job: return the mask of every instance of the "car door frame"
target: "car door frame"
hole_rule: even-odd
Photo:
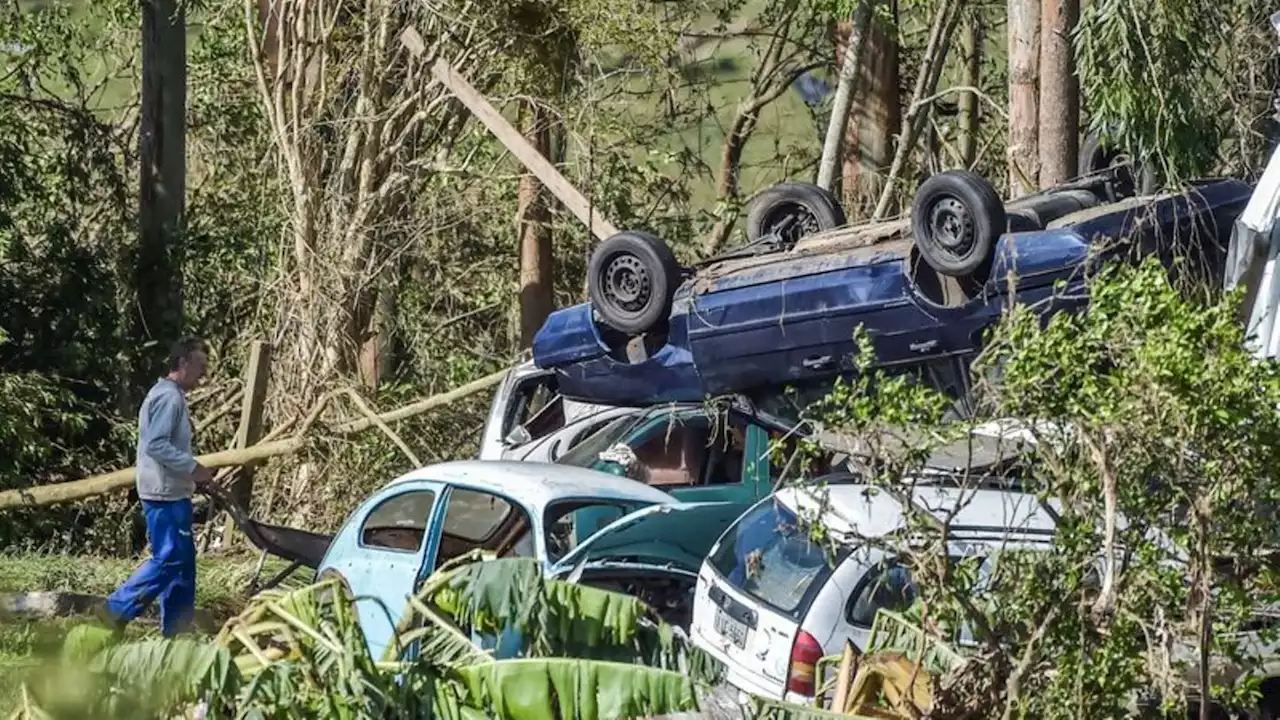
[[[419,578],[428,557],[434,558],[438,548],[438,533],[432,529],[438,527],[448,483],[424,478],[417,478],[388,487],[369,498],[345,526],[334,546],[349,548],[334,560],[327,555],[321,565],[321,573],[331,569],[340,575],[350,590],[357,619],[366,638],[366,646],[377,660],[395,638],[395,629],[402,617],[409,595],[417,591],[420,582]],[[372,584],[375,573],[382,579],[377,582],[385,584],[386,566],[369,560],[379,556],[405,558],[409,552],[364,545],[361,536],[363,527],[373,512],[397,498],[421,491],[430,491],[434,494],[431,511],[424,520],[423,539],[411,562],[406,560],[413,568],[411,572],[412,581],[405,599],[397,605],[390,601],[386,591],[369,592],[364,586]],[[387,621],[391,628],[382,643],[380,624],[366,620],[366,616]],[[367,606],[362,612],[362,602]]]
[[[536,392],[536,387],[555,385],[555,396],[559,396],[558,379],[554,371],[541,369],[529,363],[516,366],[503,379],[492,399],[477,455],[478,459],[501,459],[503,453],[517,446],[508,446],[507,437],[511,432],[521,398]],[[564,425],[541,437],[553,435]],[[540,439],[534,437],[530,442]],[[531,387],[535,389],[527,393]]]
[[[542,509],[527,506],[509,494],[486,487],[473,486],[463,482],[450,481],[439,483],[446,489],[435,503],[431,524],[427,529],[430,538],[425,544],[429,549],[415,576],[414,593],[418,591],[427,578],[436,571],[444,520],[446,519],[449,503],[455,490],[459,489],[496,496],[504,500],[514,509],[525,513],[529,520],[535,557],[544,568],[547,564],[543,538]],[[493,648],[499,654],[513,643],[520,643],[519,633],[505,632],[495,639],[473,633],[473,641],[480,644],[492,639]],[[406,648],[404,657],[410,661],[418,659],[421,651],[421,639],[417,639]]]

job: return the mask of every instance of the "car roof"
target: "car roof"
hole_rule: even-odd
[[[784,488],[775,495],[783,504],[806,515],[821,513],[829,531],[852,538],[873,538],[882,537],[905,527],[904,499],[909,498],[916,508],[931,515],[940,522],[945,522],[952,511],[948,534],[958,539],[998,542],[1005,538],[1050,538],[1056,529],[1056,515],[1032,494],[1002,490],[960,488],[936,485],[904,486],[894,492],[888,488],[859,483],[817,485],[811,484]]]
[[[550,463],[497,460],[460,460],[434,464],[411,471],[391,481],[387,487],[421,480],[443,482],[504,495],[532,507],[543,507],[559,499],[584,496],[605,499],[640,501],[648,503],[672,503],[676,499],[667,493],[640,482],[609,473],[577,467]]]
[[[935,443],[928,433],[911,429],[888,429],[876,435],[876,450],[905,452],[910,446],[929,448],[929,455],[925,462],[926,467],[938,470],[956,472],[967,470],[982,472],[990,471],[1025,458],[1035,450],[1035,436],[1024,437],[1018,434],[988,430],[984,425],[971,429],[965,436],[946,443]],[[822,447],[839,455],[845,455],[852,459],[868,459],[874,451],[867,437],[821,429],[812,435]]]

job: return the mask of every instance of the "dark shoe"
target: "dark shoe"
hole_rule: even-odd
[[[108,608],[105,603],[94,606],[93,616],[101,623],[117,635],[123,634],[127,622],[114,615]]]

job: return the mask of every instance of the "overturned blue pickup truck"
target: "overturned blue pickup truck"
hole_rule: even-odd
[[[1202,179],[1179,191],[1156,194],[1134,192],[1133,175],[1109,168],[1042,192],[1004,203],[984,177],[961,170],[933,175],[918,188],[909,217],[878,223],[846,226],[842,210],[831,194],[806,183],[782,183],[754,198],[750,211],[746,246],[683,269],[663,240],[645,232],[623,231],[599,244],[591,258],[588,282],[590,301],[553,312],[533,341],[533,359],[538,367],[554,371],[558,392],[568,398],[609,405],[645,405],[722,395],[769,396],[785,385],[800,388],[852,370],[855,327],[864,326],[873,343],[877,366],[914,369],[943,359],[971,357],[980,350],[983,334],[1011,303],[1037,304],[1047,315],[1087,303],[1086,276],[1102,261],[1158,256],[1171,267],[1175,253],[1203,259],[1186,266],[1216,279],[1221,272],[1232,223],[1250,198],[1251,185],[1232,179]]]

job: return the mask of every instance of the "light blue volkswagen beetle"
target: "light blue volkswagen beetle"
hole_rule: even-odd
[[[359,619],[373,657],[380,657],[390,642],[409,594],[441,564],[476,548],[502,557],[537,557],[549,574],[638,596],[676,625],[687,628],[697,572],[707,552],[723,530],[747,508],[748,502],[679,502],[669,494],[645,484],[613,474],[559,464],[468,460],[442,463],[411,471],[376,491],[354,511],[331,541],[316,569],[319,575],[342,577],[355,599]]]

